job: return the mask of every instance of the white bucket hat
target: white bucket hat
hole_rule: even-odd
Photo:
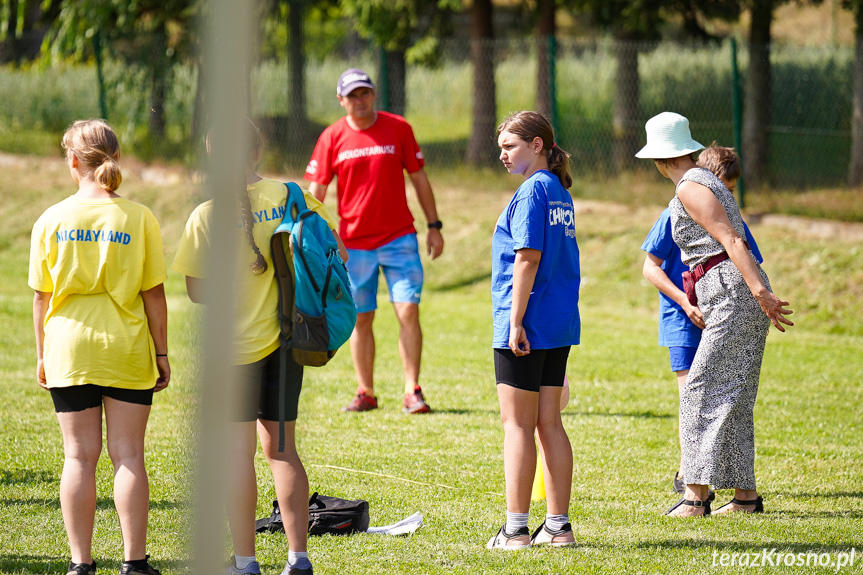
[[[648,143],[635,155],[640,158],[657,159],[666,159],[680,157],[704,149],[703,145],[692,139],[688,119],[681,115],[671,112],[663,112],[647,120],[645,127]]]

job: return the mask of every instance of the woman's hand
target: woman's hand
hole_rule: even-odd
[[[527,338],[523,325],[518,325],[511,325],[510,328],[509,347],[516,357],[524,356],[530,354],[530,343]]]
[[[705,323],[703,319],[703,315],[699,308],[690,304],[687,300],[682,306],[683,310],[694,325],[700,329],[705,329]]]
[[[44,361],[42,358],[38,358],[37,363],[37,384],[44,389],[48,389],[45,375],[44,366]]]
[[[157,378],[154,390],[156,392],[163,390],[168,386],[171,378],[171,370],[168,358],[167,356],[157,356],[156,360],[159,377]]]
[[[773,325],[781,332],[786,332],[782,324],[792,326],[795,324],[783,316],[793,314],[792,309],[787,309],[789,302],[782,300],[766,289],[763,293],[755,295],[756,299],[764,312],[770,320]]]

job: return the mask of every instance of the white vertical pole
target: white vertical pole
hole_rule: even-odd
[[[203,60],[210,142],[209,158],[205,159],[207,194],[214,199],[214,206],[204,296],[207,302],[204,324],[200,405],[194,497],[194,532],[192,544],[192,573],[198,575],[224,572],[225,505],[228,482],[227,446],[231,405],[236,405],[231,396],[238,386],[232,384],[234,284],[233,272],[239,234],[236,225],[238,214],[236,193],[245,188],[244,169],[250,143],[246,141],[245,116],[247,108],[249,69],[252,38],[252,17],[258,3],[253,0],[211,0],[204,5],[203,44]]]

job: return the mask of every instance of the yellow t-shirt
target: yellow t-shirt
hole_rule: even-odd
[[[166,281],[166,271],[159,226],[150,209],[122,198],[89,199],[72,196],[46,210],[32,227],[29,284],[33,290],[52,293],[44,324],[44,365],[48,387],[64,387],[87,384],[130,389],[149,389],[154,387],[158,376],[155,353],[141,294]]]
[[[241,217],[237,218],[236,229],[239,254],[235,275],[237,279],[235,303],[235,335],[234,364],[246,365],[263,359],[279,348],[278,297],[278,286],[274,275],[270,249],[270,237],[282,221],[287,192],[284,184],[275,180],[263,179],[247,187],[254,219],[253,234],[256,244],[265,258],[268,268],[264,274],[256,275],[252,273],[249,266],[254,262],[256,257],[245,235]],[[192,213],[187,222],[171,269],[186,276],[202,279],[206,278],[205,263],[210,244],[211,233],[210,229],[213,205],[211,199],[198,206]],[[324,218],[331,230],[336,230],[336,224],[327,209],[308,192],[303,190],[307,207]]]

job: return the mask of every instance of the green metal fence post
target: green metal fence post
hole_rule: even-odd
[[[96,64],[97,78],[99,97],[99,106],[101,118],[107,120],[108,118],[108,114],[106,96],[106,90],[103,72],[102,57],[100,37],[100,33],[97,31],[92,37],[93,46]]]
[[[379,81],[377,85],[379,98],[379,109],[385,111],[389,111],[390,105],[390,100],[388,74],[388,58],[386,49],[382,47],[380,49],[380,58],[379,65],[380,69],[379,76],[380,74]]]
[[[548,35],[548,56],[549,78],[549,91],[551,123],[555,134],[559,134],[558,124],[557,101],[556,78],[556,38],[554,34]]]
[[[731,64],[732,107],[733,113],[733,132],[734,146],[740,159],[741,167],[744,161],[742,146],[742,114],[740,80],[737,58],[737,49],[736,40],[732,37],[730,40]],[[738,180],[737,184],[737,188],[739,199],[739,206],[741,209],[745,208],[745,195],[744,190],[745,182],[741,171],[741,176]]]

